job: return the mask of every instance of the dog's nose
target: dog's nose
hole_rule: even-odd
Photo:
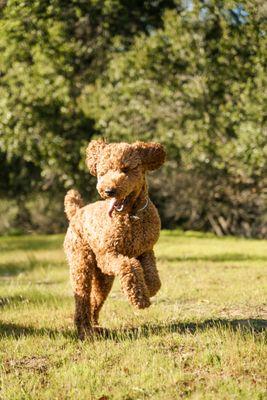
[[[105,194],[110,197],[115,195],[116,191],[117,190],[109,188],[105,190]]]

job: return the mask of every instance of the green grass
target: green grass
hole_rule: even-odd
[[[267,354],[266,349],[266,284],[267,260],[266,241],[229,238],[217,238],[211,235],[163,231],[156,250],[163,287],[148,310],[136,311],[128,304],[116,283],[101,313],[101,324],[111,330],[108,338],[100,338],[92,342],[78,342],[73,326],[73,302],[67,268],[62,249],[62,236],[9,237],[0,239],[0,307],[1,311],[0,334],[1,387],[0,396],[2,400],[33,399],[120,400],[143,399],[238,399],[243,400],[266,399]]]

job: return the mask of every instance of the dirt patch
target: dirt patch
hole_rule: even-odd
[[[25,357],[21,359],[17,360],[17,359],[6,360],[4,363],[6,373],[8,373],[14,370],[19,370],[24,369],[33,371],[41,373],[45,373],[47,371],[48,367],[49,361],[46,357],[41,357],[34,356],[30,357]]]

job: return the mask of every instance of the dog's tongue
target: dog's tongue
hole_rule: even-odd
[[[118,199],[114,198],[113,197],[110,201],[108,213],[111,218],[112,216],[112,214],[115,208],[118,211],[122,211],[124,206],[124,202],[123,200],[119,201]]]

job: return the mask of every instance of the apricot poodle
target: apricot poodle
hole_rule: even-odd
[[[137,142],[130,144],[125,143],[109,144],[102,140],[94,140],[89,143],[86,154],[86,162],[91,174],[97,177],[97,189],[103,200],[84,206],[80,194],[74,190],[70,190],[65,197],[65,211],[70,222],[64,242],[64,248],[70,268],[71,279],[75,298],[75,322],[80,339],[91,335],[97,328],[100,310],[111,289],[115,276],[119,276],[122,289],[132,305],[140,309],[150,306],[150,298],[156,294],[161,285],[156,265],[153,247],[158,239],[160,231],[160,220],[157,210],[149,198],[146,179],[146,171],[158,169],[165,161],[165,152],[162,144]]]

